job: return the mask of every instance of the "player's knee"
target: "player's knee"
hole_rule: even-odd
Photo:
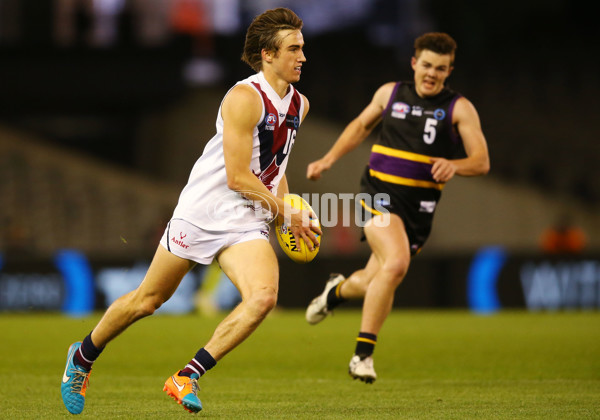
[[[158,308],[164,303],[164,299],[157,295],[146,295],[148,296],[138,297],[135,301],[134,306],[138,318],[142,318],[148,316],[153,315]]]
[[[161,306],[163,302],[158,300],[152,299],[148,299],[141,305],[140,310],[143,316],[149,316],[153,314]]]
[[[266,288],[254,293],[251,297],[248,302],[256,316],[261,319],[265,317],[276,305],[277,301],[277,292],[270,288]]]
[[[348,277],[346,281],[350,286],[350,287],[354,293],[359,293],[363,295],[365,294],[369,284],[372,280],[372,276],[370,276],[363,270],[358,270]],[[343,287],[340,291],[341,294],[344,295],[344,290]]]
[[[382,268],[387,274],[386,276],[389,280],[394,286],[398,286],[403,280],[408,270],[408,263],[401,259],[395,259],[390,261],[386,261]]]

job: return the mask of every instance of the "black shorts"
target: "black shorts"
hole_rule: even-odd
[[[371,196],[371,203],[375,203],[375,194],[389,194],[389,201],[385,202],[379,199],[377,203],[377,208],[384,208],[390,212],[397,215],[403,220],[409,241],[411,255],[418,253],[425,243],[429,236],[431,231],[435,210],[441,196],[441,191],[431,188],[424,188],[407,186],[385,182],[371,176],[367,167],[361,181],[361,192]],[[365,221],[379,213],[368,204],[370,203],[362,203],[361,210]]]

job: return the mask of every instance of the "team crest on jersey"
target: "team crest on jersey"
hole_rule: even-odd
[[[391,116],[395,118],[405,119],[407,114],[410,113],[410,106],[407,104],[403,102],[396,102],[391,105],[393,106],[392,107]]]

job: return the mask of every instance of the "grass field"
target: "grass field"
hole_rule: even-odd
[[[461,311],[395,311],[386,322],[375,353],[375,365],[379,378],[372,386],[353,380],[347,374],[347,364],[353,351],[360,315],[357,310],[337,311],[334,317],[317,326],[306,325],[302,312],[279,310],[270,315],[253,336],[225,358],[200,381],[204,410],[196,416],[215,419],[600,419],[600,312],[531,313],[505,312],[490,316],[479,316]],[[112,343],[95,365],[82,418],[117,419],[166,419],[192,417],[161,391],[165,379],[182,366],[208,338],[221,317],[157,315],[136,324]],[[71,418],[61,403],[59,385],[69,344],[84,337],[99,318],[72,319],[55,314],[14,315],[4,313],[0,318],[0,419],[40,419]]]

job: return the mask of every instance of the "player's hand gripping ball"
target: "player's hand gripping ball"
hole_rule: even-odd
[[[280,222],[278,217],[275,227],[277,239],[283,251],[296,263],[307,263],[313,260],[321,247],[315,247],[312,252],[307,246],[302,238],[297,242],[288,225],[284,222]],[[308,210],[314,213],[309,204],[303,198],[296,194],[286,194],[283,200],[293,208],[303,210]],[[316,218],[310,219],[311,225],[321,228],[320,221]],[[317,238],[319,245],[321,242],[321,235],[313,232]]]

